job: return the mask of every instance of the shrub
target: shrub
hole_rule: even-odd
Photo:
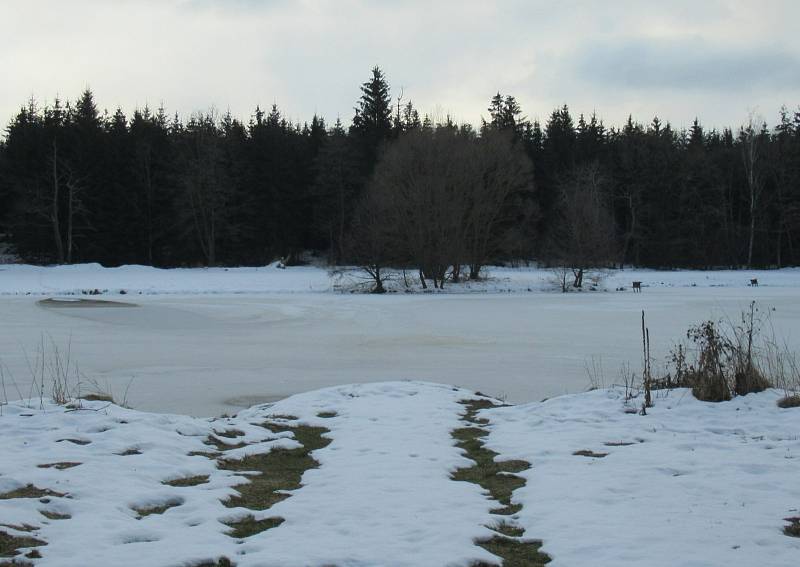
[[[729,400],[733,396],[762,391],[772,386],[797,383],[797,366],[793,355],[788,349],[778,347],[774,337],[763,338],[762,333],[765,319],[760,316],[755,302],[751,302],[749,309],[743,312],[738,323],[707,320],[689,329],[686,336],[693,349],[679,343],[669,354],[667,364],[672,371],[656,383],[662,387],[691,387],[696,399],[716,402]],[[787,397],[790,389],[782,385],[787,391]]]

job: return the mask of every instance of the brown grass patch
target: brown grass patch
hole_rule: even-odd
[[[40,498],[49,496],[58,497],[62,497],[66,495],[49,489],[42,489],[30,484],[29,485],[4,493],[0,494],[0,500],[20,498]]]
[[[64,439],[60,439],[55,442],[69,442],[78,445],[84,446],[90,444],[91,442],[90,440],[78,439],[70,438],[66,438]]]
[[[0,557],[8,558],[18,556],[21,549],[39,546],[46,545],[46,542],[30,536],[15,536],[0,530]],[[6,562],[6,564],[15,564],[11,563]]]
[[[454,439],[458,441],[456,445],[465,451],[467,457],[475,462],[473,466],[459,469],[452,473],[451,478],[457,481],[471,482],[479,485],[490,493],[491,497],[505,507],[498,511],[502,514],[509,511],[504,509],[512,506],[510,500],[514,490],[524,486],[525,480],[514,474],[528,469],[531,465],[524,461],[494,461],[499,454],[484,447],[482,439],[488,432],[478,427],[471,426],[454,430],[450,433]],[[497,407],[489,400],[471,400],[463,403],[468,407],[463,420],[474,424],[478,419],[477,414],[480,410],[490,407]]]
[[[475,543],[491,553],[503,559],[502,563],[503,567],[538,567],[549,563],[551,560],[547,555],[540,552],[541,542],[535,541],[528,541],[499,536],[496,536],[492,538],[483,540],[479,540]],[[491,567],[489,563],[480,562],[473,564],[473,567]]]
[[[245,538],[278,526],[285,521],[282,517],[273,517],[260,520],[256,520],[251,514],[242,519],[224,523],[232,528],[227,534],[233,538],[240,539]]]
[[[218,465],[221,469],[240,472],[258,472],[248,477],[246,483],[236,486],[236,491],[240,494],[223,502],[227,507],[241,507],[257,510],[267,509],[290,496],[284,492],[300,488],[302,475],[306,470],[317,468],[320,464],[309,454],[313,451],[327,446],[331,440],[322,436],[329,431],[325,428],[305,426],[290,426],[282,424],[266,423],[262,425],[276,433],[289,431],[293,433],[296,440],[304,446],[296,449],[274,449],[267,453],[247,456],[240,460],[218,458]]]
[[[182,477],[178,478],[164,481],[162,481],[162,485],[163,484],[175,487],[184,487],[195,486],[209,482],[209,475],[194,475],[196,476]]]
[[[124,456],[137,455],[142,454],[140,450],[137,448],[131,448],[119,453],[115,453],[119,456]]]
[[[576,456],[581,456],[593,458],[602,458],[607,457],[608,453],[595,452],[587,449],[582,449],[584,450],[579,450],[571,453]]]
[[[800,538],[800,517],[791,517],[784,520],[791,523],[784,527],[784,534],[791,537],[796,537]]]
[[[71,518],[71,515],[67,514],[63,514],[53,511],[43,510],[39,510],[39,513],[45,517],[51,520],[66,520]]]
[[[796,394],[792,395],[788,395],[780,399],[777,403],[778,407],[785,409],[792,408],[796,408],[800,407],[800,394]]]
[[[57,463],[41,464],[36,466],[39,468],[54,468],[60,470],[64,470],[70,468],[75,467],[83,463],[79,462],[55,462]]]
[[[502,521],[494,525],[488,527],[502,535],[509,537],[521,537],[524,533],[524,529],[518,526],[511,523],[504,521]]]
[[[138,507],[133,505],[131,509],[137,513],[140,518],[155,514],[162,514],[167,510],[182,505],[184,501],[179,498],[175,498],[166,501],[160,504],[143,506]]]
[[[247,443],[241,442],[229,444],[222,441],[215,436],[217,435],[209,435],[203,442],[204,444],[215,447],[219,452],[223,452],[228,450],[233,449],[241,448],[247,446]],[[232,437],[222,436],[228,438],[236,438]]]
[[[91,393],[80,397],[82,399],[88,401],[98,401],[103,402],[114,403],[114,399],[110,394],[104,393]]]

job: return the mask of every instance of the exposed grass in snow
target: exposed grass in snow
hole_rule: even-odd
[[[98,401],[110,403],[116,403],[112,395],[105,393],[91,393],[86,395],[81,396],[81,399],[87,401]]]
[[[130,448],[116,454],[119,456],[125,456],[138,455],[142,454],[140,450],[137,448]]]
[[[55,463],[50,463],[37,465],[38,468],[54,468],[59,470],[63,470],[74,467],[78,466],[83,463],[77,462],[57,462]]]
[[[84,445],[88,445],[92,442],[89,440],[84,439],[68,438],[63,438],[65,439],[60,439],[56,440],[57,443],[66,442],[72,443],[72,444],[84,446]]]
[[[788,409],[789,408],[800,408],[800,394],[795,394],[786,396],[778,401],[777,404],[780,408]]]
[[[512,537],[521,537],[524,533],[524,529],[514,524],[505,521],[501,521],[489,527],[491,529],[505,536]]]
[[[507,537],[497,536],[490,539],[478,541],[479,545],[491,553],[503,558],[502,563],[503,567],[536,567],[550,563],[550,558],[546,555],[540,552],[541,542],[520,540]],[[473,564],[473,567],[490,567],[488,563],[481,562]]]
[[[480,427],[471,426],[454,430],[451,435],[458,441],[457,446],[465,451],[468,458],[474,461],[474,466],[459,469],[452,474],[453,480],[471,482],[479,485],[491,494],[491,498],[504,506],[492,513],[507,515],[514,513],[515,509],[510,502],[513,491],[524,485],[525,481],[514,474],[528,469],[531,465],[523,460],[503,461],[494,461],[498,453],[485,448],[482,439],[489,433]],[[467,408],[467,412],[463,420],[469,423],[482,423],[476,415],[479,410],[496,406],[490,400],[471,400],[463,402]]]
[[[573,452],[573,455],[577,456],[581,456],[593,458],[602,458],[606,457],[609,453],[596,452],[586,449]]]
[[[255,519],[254,515],[249,515],[241,519],[234,521],[226,522],[226,524],[232,528],[228,533],[231,537],[239,539],[245,538],[279,526],[286,520],[280,517],[271,517],[260,520]]]
[[[217,451],[221,452],[232,449],[244,448],[248,444],[244,442],[232,443],[227,442],[217,437],[218,433],[213,435],[209,435],[204,442],[207,445],[215,447]],[[200,453],[194,452],[195,455]]]
[[[493,514],[510,516],[518,512],[522,506],[511,504],[511,498],[513,491],[525,485],[525,480],[514,474],[526,470],[531,466],[528,462],[520,460],[496,461],[497,453],[484,447],[483,439],[489,432],[481,427],[488,424],[488,420],[477,415],[481,410],[498,406],[490,400],[463,400],[467,410],[462,420],[472,425],[454,430],[451,434],[457,442],[457,446],[465,451],[467,457],[475,462],[474,466],[457,469],[451,476],[453,480],[471,482],[479,485],[490,494],[492,499],[502,504],[503,508],[491,510]],[[526,530],[510,521],[502,520],[489,527],[500,535],[476,540],[476,544],[504,560],[502,562],[503,567],[532,567],[546,564],[550,560],[548,556],[540,553],[541,542],[519,540]],[[491,565],[484,562],[475,562],[472,567],[482,567]]]
[[[245,436],[245,432],[237,429],[228,429],[223,431],[215,431],[215,435],[231,439]]]
[[[30,536],[16,536],[0,530],[0,557],[5,558],[15,557],[20,554],[19,550],[39,546],[46,545],[45,542]],[[16,564],[20,563],[0,562],[0,565],[9,565]],[[20,531],[31,531],[27,529]]]
[[[230,561],[227,557],[222,557],[215,561],[204,561],[193,565],[190,567],[233,567],[236,565]]]
[[[614,388],[510,407],[457,388],[416,381],[332,387],[251,408],[225,420],[145,413],[99,402],[86,402],[100,411],[72,412],[50,403],[41,408],[11,402],[1,417],[0,450],[15,457],[0,462],[0,531],[10,538],[32,538],[48,544],[39,549],[40,558],[23,556],[29,551],[20,543],[14,560],[35,562],[38,567],[177,565],[213,567],[277,565],[386,565],[399,567],[492,566],[576,565],[669,567],[755,565],[795,567],[800,545],[799,491],[797,487],[800,411],[775,406],[785,392],[772,390],[715,404],[696,401],[688,389],[654,393],[655,403],[646,416],[625,414],[625,390]],[[245,446],[218,452],[202,451],[208,435]],[[66,437],[93,441],[86,446],[55,442]],[[78,462],[82,466],[59,469],[56,464]],[[130,448],[139,450],[135,457],[119,457]],[[572,454],[582,448],[590,459]]]
[[[163,484],[175,487],[181,487],[196,486],[202,484],[208,483],[209,479],[209,475],[194,475],[196,476],[182,477],[161,482]]]
[[[71,515],[67,514],[64,514],[49,510],[39,510],[40,514],[46,518],[52,520],[67,520],[71,518]]]
[[[326,428],[303,425],[293,426],[268,421],[261,425],[274,433],[291,432],[302,447],[294,449],[275,449],[267,453],[246,456],[241,459],[228,459],[223,456],[216,461],[220,469],[246,473],[256,473],[248,477],[248,482],[235,487],[239,495],[231,498],[223,503],[232,508],[240,507],[252,510],[264,510],[290,497],[287,492],[302,487],[301,478],[307,470],[319,467],[319,462],[309,455],[312,451],[325,447],[331,441],[322,435],[329,432]],[[285,519],[278,517],[257,520],[252,514],[243,518],[226,522],[232,529],[229,533],[230,537],[243,538],[279,526]]]
[[[131,508],[137,513],[140,518],[155,514],[162,514],[169,509],[182,505],[184,501],[179,498],[172,498],[160,504],[156,504],[143,506],[135,506]]]
[[[65,496],[65,494],[48,489],[42,489],[30,484],[4,493],[0,493],[0,500],[23,498],[40,498],[52,496],[59,497]]]

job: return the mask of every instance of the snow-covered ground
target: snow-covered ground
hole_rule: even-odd
[[[624,391],[615,388],[559,397],[543,403],[493,409],[483,413],[494,423],[486,445],[507,458],[518,458],[532,462],[533,468],[522,473],[528,483],[514,494],[524,505],[518,520],[530,535],[544,539],[543,549],[554,558],[553,567],[581,565],[603,566],[644,565],[650,567],[797,566],[800,556],[800,540],[783,535],[784,518],[800,516],[800,408],[779,409],[775,403],[784,393],[772,390],[717,404],[697,401],[687,389],[662,393],[646,416],[624,413]],[[594,458],[572,454],[584,450],[607,456]]]
[[[640,356],[640,310],[646,310],[657,363],[689,326],[709,317],[735,316],[753,300],[770,313],[775,330],[795,350],[800,350],[800,270],[707,272],[630,270],[610,272],[600,286],[603,291],[562,294],[554,290],[551,272],[532,268],[489,268],[487,281],[448,286],[444,293],[396,293],[379,296],[341,292],[350,285],[318,267],[161,270],[139,266],[106,269],[96,265],[48,267],[0,265],[0,357],[5,373],[5,396],[10,399],[28,396],[31,384],[29,366],[45,333],[63,350],[69,343],[81,372],[121,399],[127,389],[127,403],[138,409],[206,416],[234,412],[254,404],[313,389],[345,383],[413,379],[452,383],[524,403],[587,388],[586,364],[594,358],[602,363],[605,385],[616,382],[621,363],[630,362],[637,367]],[[136,309],[43,307],[38,302],[45,297],[83,297],[132,302]],[[643,281],[643,293],[630,292],[630,281]],[[87,297],[80,293],[97,289],[105,294]],[[759,279],[759,287],[748,286],[751,278]],[[403,287],[400,275],[391,285]]]
[[[274,263],[264,267],[165,269],[134,265],[108,268],[95,264],[48,266],[14,264],[0,265],[0,295],[52,295],[75,294],[96,290],[113,295],[123,291],[130,294],[251,294],[276,293],[347,292],[362,283],[368,287],[368,283],[358,270],[340,270],[333,272],[318,266],[300,266],[283,269]],[[741,288],[749,286],[751,279],[758,279],[760,286],[777,287],[798,287],[800,283],[800,269],[764,270],[667,271],[632,269],[607,271],[586,276],[585,286],[590,288],[595,274],[599,277],[597,287],[603,290],[630,289],[632,281],[641,281],[644,288],[726,287]],[[529,292],[556,289],[556,276],[552,270],[535,267],[487,267],[482,275],[488,276],[482,281],[445,285],[444,293]],[[406,282],[416,291],[421,291],[414,272],[403,273],[396,271],[389,274],[388,289],[399,292],[406,291]]]
[[[475,484],[451,480],[450,473],[471,463],[455,446],[450,431],[464,425],[461,400],[475,398],[470,392],[427,382],[397,382],[344,386],[298,395],[271,405],[256,406],[234,417],[214,420],[138,412],[99,402],[87,402],[79,412],[52,405],[12,403],[1,409],[0,494],[31,484],[58,493],[45,497],[0,500],[0,522],[7,533],[45,540],[35,565],[189,565],[226,556],[240,565],[465,566],[476,560],[497,561],[473,541],[491,535],[493,501]],[[783,536],[784,518],[800,515],[800,409],[778,409],[778,392],[770,391],[719,404],[699,403],[684,389],[659,397],[647,416],[626,413],[622,391],[610,389],[562,397],[545,402],[483,410],[479,416],[488,419],[486,445],[499,453],[497,460],[524,459],[533,466],[522,474],[528,483],[512,495],[522,509],[509,519],[525,529],[525,538],[542,539],[553,565],[708,567],[752,566],[795,567],[800,556],[800,539]],[[240,473],[218,469],[210,458],[187,453],[208,450],[206,436],[235,429],[244,435],[216,440],[247,445],[229,451],[229,457],[299,446],[289,433],[272,433],[259,425],[269,419],[325,427],[331,444],[312,453],[321,466],[304,472],[301,486],[287,499],[255,515],[256,519],[281,517],[283,524],[241,540],[228,536],[223,522],[254,512],[221,504],[244,479]],[[170,487],[161,481],[206,474],[209,482],[195,486]],[[135,508],[167,503],[173,507],[138,519]],[[608,454],[603,458],[573,455],[583,449]],[[40,467],[56,463],[81,463],[70,468]],[[49,520],[41,511],[71,516]],[[23,533],[8,526],[35,528]]]

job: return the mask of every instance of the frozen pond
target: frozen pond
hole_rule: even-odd
[[[412,379],[450,383],[523,402],[585,389],[589,384],[585,365],[594,357],[602,357],[606,385],[614,383],[623,360],[638,369],[641,358],[640,311],[646,309],[654,356],[662,360],[673,341],[683,336],[688,326],[708,317],[735,316],[755,298],[763,309],[771,308],[771,323],[793,348],[800,348],[800,278],[798,287],[669,287],[646,289],[644,293],[608,292],[562,294],[540,291],[505,294],[456,294],[452,295],[396,294],[380,296],[321,293],[277,293],[213,295],[151,295],[103,296],[137,304],[135,308],[41,305],[42,296],[0,296],[0,355],[5,367],[5,391],[8,399],[29,395],[30,377],[25,352],[32,358],[45,332],[62,348],[71,342],[72,354],[82,373],[106,386],[120,399],[129,381],[128,403],[136,409],[206,416],[237,412],[242,407],[325,386],[344,383]]]

